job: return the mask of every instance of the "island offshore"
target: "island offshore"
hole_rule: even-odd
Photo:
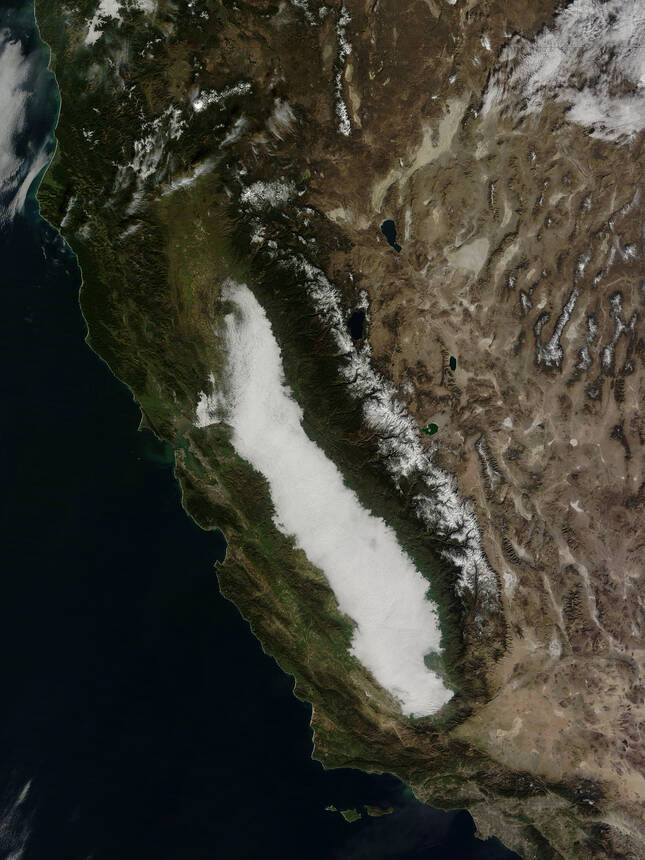
[[[348,26],[355,9],[270,4],[127,4],[116,7],[77,2],[60,17],[57,5],[43,1],[35,9],[62,95],[57,152],[38,193],[44,217],[59,228],[78,257],[83,273],[81,303],[92,347],[133,391],[147,427],[173,447],[184,507],[203,529],[220,529],[227,538],[227,558],[217,569],[222,592],[237,604],[265,648],[296,681],[295,695],[311,703],[316,757],[326,766],[396,773],[423,802],[442,808],[468,808],[482,836],[495,835],[526,857],[611,856],[613,833],[602,810],[603,787],[569,778],[555,782],[501,763],[459,729],[494,696],[494,667],[504,656],[509,636],[496,577],[482,549],[477,523],[444,471],[435,468],[416,427],[391,393],[385,368],[372,366],[369,343],[353,344],[345,322],[357,308],[370,312],[357,272],[340,264],[351,244],[346,233],[314,203],[325,184],[339,177],[325,174],[319,148],[336,146],[347,164],[348,112],[333,81],[347,80]],[[274,415],[237,407],[250,399],[243,386],[245,368],[263,366],[261,357],[248,360],[248,349],[269,333],[281,362],[281,392],[288,391],[306,438],[326,457],[364,512],[387,529],[425,585],[425,602],[436,614],[438,635],[425,641],[423,675],[437,686],[433,703],[416,701],[413,689],[398,689],[380,655],[359,645],[367,619],[358,624],[325,570],[325,552],[310,559],[302,533],[276,501],[286,490],[246,452],[262,445],[262,426],[245,442],[245,421],[266,422],[267,447]],[[237,372],[233,350],[248,341]],[[429,486],[441,503],[426,504]],[[235,326],[241,314],[251,332]]]

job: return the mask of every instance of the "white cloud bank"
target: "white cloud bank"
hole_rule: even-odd
[[[641,0],[575,0],[558,14],[553,29],[544,29],[531,41],[515,36],[499,55],[502,65],[492,77],[485,95],[483,113],[510,101],[518,103],[519,113],[537,113],[550,99],[569,105],[568,119],[589,128],[593,137],[622,142],[645,128],[645,3]]]
[[[230,284],[223,297],[233,302],[237,310],[225,317],[225,340],[228,358],[228,389],[213,396],[202,395],[196,411],[200,427],[224,419],[232,429],[232,442],[237,452],[267,478],[276,512],[276,524],[285,534],[292,534],[311,562],[323,570],[338,599],[340,609],[356,622],[351,652],[399,702],[404,714],[420,716],[436,712],[452,695],[439,677],[424,665],[424,655],[440,648],[440,632],[436,609],[426,598],[428,585],[398,544],[394,532],[387,524],[364,509],[353,492],[346,487],[338,469],[307,436],[302,427],[302,412],[285,383],[280,350],[263,310],[247,286]]]
[[[28,54],[23,53],[23,46],[19,39],[13,38],[7,29],[0,33],[0,114],[2,118],[0,125],[0,226],[9,222],[23,210],[29,188],[34,180],[47,163],[51,155],[52,145],[50,139],[29,142],[18,148],[18,139],[28,134],[27,114],[39,71],[39,67],[42,57],[36,53]]]
[[[0,124],[0,181],[3,189],[11,182],[18,172],[21,163],[14,151],[14,135],[24,129],[26,103],[29,96],[28,81],[30,69],[28,59],[23,55],[20,41],[10,41],[8,33],[4,33],[0,46],[0,109],[4,120]]]
[[[296,186],[292,181],[280,180],[273,181],[257,181],[243,189],[240,198],[241,203],[257,210],[269,207],[279,208],[289,202],[296,195]]]
[[[121,4],[120,0],[100,0],[95,13],[89,24],[88,32],[85,38],[85,44],[90,45],[94,44],[102,36],[102,27],[106,19],[110,18],[120,20],[120,8]]]

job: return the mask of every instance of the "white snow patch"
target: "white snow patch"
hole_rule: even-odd
[[[263,244],[266,238],[266,234],[264,226],[256,222],[252,224],[253,228],[253,232],[251,236],[250,241],[252,245],[259,245]]]
[[[513,423],[512,419],[510,416],[506,417],[502,423],[502,426],[509,430],[513,428]]]
[[[426,598],[428,584],[398,544],[394,532],[386,523],[363,508],[353,492],[347,488],[338,469],[307,436],[302,427],[303,413],[285,383],[280,350],[263,309],[246,286],[229,283],[222,296],[236,306],[226,317],[224,335],[228,364],[225,390],[210,397],[202,394],[197,408],[199,425],[222,419],[231,427],[233,444],[238,454],[267,478],[276,514],[276,527],[289,536],[325,574],[338,600],[339,608],[357,623],[350,651],[397,700],[406,715],[423,716],[437,711],[452,695],[439,676],[425,666],[424,655],[440,649],[440,632],[436,609]],[[220,412],[220,403],[225,403],[225,415]]]
[[[584,512],[580,505],[579,500],[574,500],[576,501],[570,502],[570,504],[571,508],[577,512],[580,513],[584,513]]]
[[[571,438],[569,441],[570,446],[573,447],[577,447],[578,443],[578,440],[574,438]]]
[[[254,209],[258,210],[271,206],[277,208],[284,205],[292,199],[296,193],[296,189],[295,184],[291,181],[273,180],[275,181],[257,181],[244,188],[240,196],[240,201]]]
[[[88,26],[88,31],[84,40],[86,45],[92,45],[96,43],[102,35],[102,27],[108,19],[121,21],[121,7],[124,5],[123,0],[99,0],[96,11]],[[139,0],[136,2],[132,1],[130,5],[138,8],[150,15],[155,14],[157,6],[156,0]]]
[[[191,102],[194,111],[198,113],[203,111],[211,105],[215,104],[220,105],[227,99],[237,95],[245,95],[252,91],[252,85],[248,82],[240,82],[234,85],[230,85],[219,91],[215,90],[203,91]]]
[[[333,334],[343,361],[341,371],[351,395],[362,402],[365,422],[377,435],[379,451],[387,470],[398,486],[402,478],[416,478],[425,489],[413,498],[416,514],[428,532],[442,542],[438,546],[439,553],[458,570],[455,587],[458,594],[469,588],[478,595],[479,605],[484,613],[497,607],[498,588],[496,575],[490,565],[483,549],[480,529],[472,502],[461,499],[455,478],[435,465],[430,450],[422,443],[419,428],[397,396],[396,390],[390,381],[376,371],[371,365],[369,343],[358,349],[347,329],[340,293],[320,270],[299,255],[291,255],[284,264],[294,269],[303,278],[312,303]]]
[[[627,325],[622,317],[622,293],[616,292],[610,296],[610,315],[614,320],[614,332],[610,341],[602,350],[601,357],[601,365],[604,372],[608,374],[612,372],[615,358],[615,349],[619,339],[623,333],[627,334],[628,331],[633,334],[634,328],[638,318],[635,312]]]
[[[312,13],[306,0],[290,0],[292,6],[301,10],[304,14],[304,16],[308,23],[312,24],[312,25],[316,23],[315,19]]]
[[[553,29],[543,29],[532,42],[515,35],[500,54],[501,66],[491,78],[484,100],[484,115],[494,107],[511,101],[516,103],[519,114],[532,114],[540,111],[548,101],[555,100],[568,105],[568,119],[588,128],[593,137],[622,142],[645,128],[645,6],[641,0],[574,0],[557,15]]]
[[[352,47],[346,36],[346,28],[352,19],[343,5],[341,11],[337,25],[338,51],[338,57],[337,62],[339,67],[335,76],[336,104],[336,112],[339,122],[338,128],[339,132],[345,136],[349,136],[351,132],[351,124],[347,107],[343,98],[343,76],[347,57],[352,51]]]
[[[565,327],[568,323],[575,306],[580,290],[573,289],[558,318],[551,337],[547,343],[543,344],[541,340],[541,331],[543,326],[548,320],[550,315],[546,312],[541,315],[536,322],[534,328],[536,340],[536,363],[539,365],[543,364],[547,367],[560,367],[563,359],[563,351],[560,340]]]
[[[591,259],[591,251],[587,251],[577,257],[576,266],[576,278],[581,278],[584,274],[587,265]]]

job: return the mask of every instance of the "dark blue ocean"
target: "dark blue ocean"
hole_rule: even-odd
[[[311,757],[310,707],[292,696],[293,683],[264,652],[235,607],[220,595],[213,563],[225,553],[223,537],[202,532],[182,510],[170,450],[146,432],[138,432],[139,412],[129,392],[84,343],[86,331],[77,300],[81,276],[74,256],[55,231],[40,219],[33,193],[25,211],[0,236],[2,510],[0,602],[0,857],[15,860],[239,860],[246,858],[375,858],[482,858],[516,858],[497,841],[474,840],[472,819],[466,812],[446,813],[419,804],[396,778],[345,770],[325,772]],[[56,93],[41,64],[38,88],[28,107],[26,124],[14,142],[27,159],[55,123]],[[349,823],[324,807],[359,807],[367,803],[395,807],[392,815]],[[24,47],[47,60],[35,36],[23,36]]]

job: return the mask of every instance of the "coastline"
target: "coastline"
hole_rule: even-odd
[[[254,769],[244,769],[245,761],[239,761],[240,772],[245,775],[243,784],[239,789],[233,784],[233,794],[240,790],[241,797],[245,798],[249,795],[253,796],[254,792],[259,792],[262,797],[263,786],[267,785],[266,778],[264,783],[257,783],[258,770],[262,774],[262,769],[258,766],[267,756],[275,772],[275,783],[283,792],[278,797],[285,796],[288,802],[290,800],[293,806],[285,806],[289,811],[289,815],[285,815],[283,810],[279,809],[269,796],[265,797],[262,805],[266,804],[271,815],[276,816],[280,813],[284,818],[289,819],[292,815],[298,819],[299,808],[296,798],[300,794],[308,798],[308,802],[312,805],[319,803],[319,799],[306,780],[313,780],[312,773],[316,773],[316,779],[318,779],[318,769],[312,769],[304,766],[305,762],[301,763],[302,773],[294,767],[294,773],[303,780],[300,784],[297,780],[292,794],[287,793],[280,787],[281,769],[286,768],[289,774],[287,764],[293,767],[293,762],[285,755],[285,761],[280,761],[281,744],[285,743],[289,744],[289,752],[292,745],[302,752],[301,758],[311,761],[311,746],[309,742],[309,733],[303,720],[297,721],[288,718],[283,729],[281,723],[273,726],[273,736],[267,737],[267,730],[262,731],[259,725],[254,725],[253,738],[265,738],[264,744],[271,743],[269,748],[263,748],[260,742],[247,740],[255,765]],[[392,784],[394,780],[376,780],[362,779],[360,775],[350,772],[338,773],[338,779],[320,780],[327,787],[317,789],[322,796],[324,791],[331,791],[330,786],[337,786],[333,790],[338,792],[338,799],[332,795],[326,798],[326,802],[332,801],[338,804],[341,809],[360,802],[377,803],[389,797],[393,801],[398,797],[397,811],[401,810],[401,814],[412,818],[416,815],[425,825],[429,832],[433,832],[433,827],[438,826],[448,830],[448,824],[441,825],[437,820],[439,816],[434,814],[430,809],[423,809],[421,804],[412,803],[403,799],[404,790],[401,786]],[[61,831],[65,836],[69,836],[69,832],[64,829],[69,828],[76,837],[85,820],[85,827],[91,827],[92,822],[91,815],[91,809],[88,814],[87,804],[94,798],[91,788],[88,792],[88,797],[75,798],[76,785],[60,787],[61,798],[60,807],[54,801],[58,799],[44,794],[38,792],[43,779],[42,773],[35,773],[34,778],[34,788],[30,789],[35,798],[41,798],[41,804],[34,817],[32,838],[37,840],[39,832],[41,840],[45,834],[55,833],[57,838],[61,840]],[[285,685],[291,686],[291,679],[286,678],[283,673],[275,669],[275,662],[273,658],[260,661],[270,664],[270,671],[273,675],[269,674],[268,680],[250,675],[244,684],[244,669],[246,665],[243,661],[244,656],[236,653],[235,658],[240,661],[240,665],[234,667],[234,677],[241,688],[246,684],[253,685],[257,684],[258,688],[257,695],[261,701],[256,711],[251,711],[257,724],[262,719],[267,718],[271,726],[272,713],[271,707],[275,704],[271,697],[278,695],[273,688],[278,687],[280,692]],[[363,831],[359,829],[354,837],[353,831],[349,831],[349,826],[341,818],[340,814],[334,816],[324,813],[324,804],[320,803],[320,814],[314,814],[310,809],[303,809],[302,816],[304,822],[314,822],[318,828],[317,831],[312,824],[311,832],[322,836],[321,843],[326,845],[325,836],[333,844],[343,845],[346,840],[357,838]],[[64,294],[66,302],[70,297],[69,293],[73,293],[73,307],[75,312],[78,307],[78,291],[80,284],[76,279],[76,275],[80,273],[80,264],[77,271],[73,263],[79,259],[76,253],[65,243],[60,259],[67,262],[71,273],[68,278],[71,282],[66,285],[65,279],[61,276],[58,283],[46,285],[51,289],[63,285],[72,288]],[[37,196],[38,190],[33,183],[31,187],[35,194],[26,219],[21,219],[20,227],[23,228],[23,222],[28,221],[24,229],[43,229],[47,236],[51,236],[55,249],[61,250],[60,239],[56,238],[61,236],[60,232],[42,217],[32,218],[33,214],[40,208]],[[93,347],[87,353],[87,339],[89,335],[85,331],[85,343],[82,342],[82,336],[79,332],[79,348],[72,351],[75,358],[78,354],[82,355],[86,352],[89,359],[88,363],[96,372],[99,382],[103,376],[107,362],[101,357]],[[125,410],[129,417],[131,412],[130,407],[139,411],[139,405],[132,395],[132,388],[126,386],[128,393],[122,392],[123,384],[119,378],[114,374],[108,365],[108,375],[109,381],[105,388],[113,392],[118,392],[118,398],[124,393],[127,403]],[[96,700],[90,698],[90,709],[88,715],[90,736],[92,731],[92,719],[96,717],[91,707],[96,707],[99,713],[102,706],[101,697],[105,695],[105,689],[111,689],[109,685],[105,688],[100,685],[106,683],[105,679],[101,677],[101,666],[99,664],[91,667],[97,684],[98,691]],[[115,611],[121,611],[129,617],[132,611],[128,604],[131,597],[131,590],[125,590],[121,592],[108,592],[109,598],[106,602],[108,606],[112,602]],[[59,844],[64,846],[61,850],[65,851],[65,857],[68,858],[78,847],[76,842],[72,841],[57,842],[50,839],[46,844],[47,848],[47,856],[54,858],[58,856]],[[130,737],[126,732],[121,737],[118,733],[114,739],[108,731],[105,736],[101,737],[101,748],[108,752],[113,750],[112,744],[124,743],[127,747]],[[300,834],[300,838],[308,837],[308,832],[302,829],[302,825],[298,829],[298,821],[285,821],[285,834],[281,834],[287,845],[293,845],[296,837],[287,837],[286,832]],[[137,583],[141,580],[145,584],[150,578],[153,583],[152,587],[157,588],[155,581],[157,571],[143,568],[138,572],[135,568],[132,572]],[[163,759],[177,757],[181,758],[185,754],[180,744],[175,751],[175,749],[159,745],[157,758]],[[160,477],[159,484],[152,484],[162,498],[165,498],[164,494],[168,489],[168,485],[175,486],[174,480],[166,480],[166,470],[162,468]],[[240,742],[232,731],[227,729],[229,720],[225,719],[222,721],[213,723],[216,733],[221,731],[226,735],[230,734],[230,739],[234,745]],[[41,830],[40,818],[47,819],[53,817],[62,820],[61,830]],[[203,759],[209,747],[204,746],[200,751],[198,744],[195,761],[191,761],[191,766],[195,768],[195,774],[201,773],[198,768],[203,767]],[[71,413],[72,416],[82,414],[84,404],[78,402],[83,396],[83,392],[72,391],[72,400],[76,403],[78,408]],[[172,854],[172,842],[168,845],[159,846],[159,853],[153,856],[173,858],[181,854]],[[144,749],[149,742],[150,732],[155,732],[156,724],[144,726],[145,733],[141,736],[141,745]],[[218,739],[210,737],[204,728],[200,727],[199,737],[204,733],[202,744],[206,741],[218,751]],[[221,705],[218,700],[211,694],[213,701],[204,703],[209,705],[208,714],[216,716]],[[257,638],[249,635],[246,626],[242,624],[247,641],[246,643],[250,651],[254,652]],[[55,710],[60,707],[64,714],[64,709],[66,689],[56,690],[58,698]],[[307,709],[299,707],[295,708],[291,707],[291,699],[295,704],[296,700],[289,691],[286,696],[289,701],[290,714],[296,712],[301,716]],[[92,624],[93,620],[92,605],[79,607],[81,614],[87,617],[88,622]],[[198,668],[186,664],[182,669],[182,674],[192,677],[195,673],[199,681]],[[42,848],[42,840],[39,844],[36,840],[33,848],[28,843],[26,857],[35,856],[45,856],[41,854],[37,855],[38,845]],[[95,575],[94,565],[89,565],[87,570],[80,570],[83,578],[92,581]],[[68,761],[70,775],[77,774],[80,765],[77,759],[73,758]],[[118,446],[121,441],[120,436],[118,442],[108,439],[106,441],[110,450],[114,449],[117,454],[123,454],[122,449]],[[126,843],[120,846],[119,852],[122,857],[132,856],[132,846]],[[178,580],[183,572],[180,565],[184,559],[172,557],[176,570],[176,577]],[[214,614],[210,622],[215,629],[220,622],[226,632],[226,622]],[[120,475],[118,460],[113,463],[114,479],[117,489]],[[216,761],[209,779],[214,783],[218,777],[221,779],[221,774],[217,769],[218,763]],[[42,699],[40,703],[44,714],[50,716],[50,705],[47,699]],[[49,724],[42,733],[42,745],[46,748],[46,740],[53,728]],[[50,583],[50,587],[54,588],[57,593],[65,588],[65,576],[59,584]],[[322,856],[321,851],[317,845],[311,844],[309,853],[313,856]],[[74,617],[60,616],[66,620],[64,626],[74,630]],[[130,800],[130,794],[134,794],[139,804],[142,798],[136,797],[137,792],[133,790],[139,785],[134,779],[134,787],[131,791],[126,793],[126,797]],[[100,555],[111,561],[111,556],[109,547],[103,547]],[[50,650],[56,654],[57,641],[63,634],[59,634],[50,644]],[[78,375],[72,379],[83,379],[84,366],[79,363],[77,370]],[[117,828],[120,819],[111,820],[114,830],[113,836],[121,835]],[[158,721],[164,727],[166,717],[165,710],[158,713]],[[244,712],[238,715],[234,713],[231,721],[241,720],[245,726]],[[219,643],[221,648],[224,648],[229,640],[222,635],[219,640],[214,640]],[[200,692],[200,697],[204,694],[200,685],[196,684],[194,688],[188,688],[194,695],[196,690]],[[90,850],[94,853],[95,846],[91,844],[87,850],[81,854],[80,848],[78,856],[87,856]],[[186,524],[195,519],[191,516],[188,520],[182,507],[180,512],[182,519],[186,519]],[[46,580],[52,578],[54,574],[59,572],[48,568]],[[61,298],[53,292],[48,298],[54,303]],[[70,808],[74,810],[74,820],[71,825],[68,820]],[[206,594],[212,594],[215,585],[212,582],[210,586],[204,586],[207,590]],[[118,723],[119,718],[123,719],[122,715],[117,712],[113,719],[110,711],[109,717]],[[53,422],[59,418],[59,413],[55,412],[48,416]],[[80,308],[79,320],[84,321],[87,330],[87,321]],[[100,416],[101,403],[92,405],[97,411],[96,415]],[[106,774],[103,770],[97,769],[98,778],[103,779]],[[63,744],[60,753],[64,765],[64,755],[67,748]],[[258,808],[253,808],[253,815],[248,817],[258,818],[259,813]],[[76,680],[73,675],[75,664],[71,663],[69,671],[72,675],[72,681]],[[365,822],[358,822],[353,826],[356,828],[365,828]],[[199,543],[199,537],[206,533],[200,529],[200,534],[194,537],[195,543]],[[278,828],[274,826],[271,832],[277,845],[277,836],[275,832]],[[66,464],[60,464],[60,470],[64,479]],[[186,571],[189,581],[193,576],[197,576],[196,572]],[[167,709],[173,711],[173,702],[165,702]],[[34,633],[31,637],[32,646],[35,647],[37,640]],[[32,714],[25,714],[27,725],[31,722]],[[139,564],[146,561],[146,557],[136,556]],[[225,856],[235,856],[234,850],[225,851]],[[236,612],[224,613],[225,618],[229,615],[238,617],[237,609]],[[203,802],[203,798],[195,798],[194,803],[199,807],[199,803]],[[161,742],[166,741],[173,735],[169,734],[167,739],[161,732]],[[126,709],[128,720],[132,719],[131,709]],[[60,619],[52,619],[53,630]],[[128,658],[128,648],[124,645],[124,657]],[[138,806],[133,803],[133,814],[139,811]],[[212,601],[208,601],[204,604],[210,611]],[[232,606],[232,602],[228,600],[221,600],[222,603]],[[136,694],[141,695],[141,690],[134,690],[134,697],[136,702]],[[121,572],[117,570],[113,572],[115,578],[122,579],[117,575]],[[263,847],[268,836],[262,833]],[[153,701],[159,705],[164,705],[163,701],[158,701],[156,697]],[[159,773],[163,785],[163,769],[159,769]],[[105,574],[107,578],[111,578],[112,572],[108,570]],[[107,427],[113,429],[113,422],[106,422]],[[59,605],[54,601],[52,605],[52,612]],[[230,814],[230,803],[223,806]],[[142,690],[149,694],[149,689],[143,684]],[[206,785],[202,789],[205,798],[211,798],[204,790]],[[162,699],[164,691],[163,689],[158,693],[158,697]],[[233,639],[232,641],[239,647],[241,641]],[[135,680],[137,684],[141,684],[141,679],[135,676]],[[225,793],[229,786],[219,786]],[[155,821],[155,810],[152,809],[152,821]],[[42,533],[39,540],[46,546]],[[454,816],[448,816],[447,821],[453,822]],[[75,458],[73,464],[75,469],[79,468]],[[23,751],[19,746],[16,751],[18,755]],[[99,387],[99,394],[104,394],[105,390]],[[60,777],[60,771],[56,768],[55,775]],[[270,753],[274,746],[278,754]],[[270,780],[268,784],[269,788],[275,785]],[[146,819],[145,815],[141,826],[145,826]],[[89,481],[94,479],[94,475],[90,473]],[[56,767],[59,768],[58,755],[56,759]],[[77,725],[71,720],[71,727],[73,728]],[[284,741],[281,736],[282,731],[286,736]],[[146,472],[146,479],[150,480],[150,475]],[[81,699],[85,691],[79,691]],[[97,754],[100,758],[101,750],[96,750]],[[108,771],[108,776],[114,778],[113,774]],[[131,441],[125,433],[126,442]],[[98,813],[103,814],[104,810],[100,808]],[[114,523],[118,530],[118,519]],[[268,705],[266,712],[262,704]],[[93,774],[90,769],[89,776],[90,780]],[[341,819],[340,822],[333,822],[336,818]],[[332,819],[329,824],[325,823],[327,819]],[[91,381],[96,382],[94,377],[90,376]],[[136,474],[133,474],[133,478],[136,484]],[[50,438],[56,438],[54,434],[50,434]],[[114,534],[114,539],[118,539],[118,534]],[[190,555],[189,557],[194,563],[195,559]],[[136,648],[132,658],[136,658]],[[133,751],[129,756],[136,757]],[[246,820],[247,826],[253,823]],[[88,761],[91,765],[92,759],[88,757]],[[465,827],[466,837],[469,829]],[[152,504],[151,510],[157,511]],[[99,598],[104,596],[99,591]],[[209,658],[212,662],[213,657],[209,654]],[[181,684],[178,691],[183,691]],[[143,457],[144,453],[140,452],[139,456]],[[166,653],[162,652],[163,656],[167,658]],[[100,484],[96,490],[100,492]],[[136,586],[133,590],[138,594]],[[249,699],[256,698],[252,694]],[[221,800],[217,808],[221,808]],[[150,669],[146,662],[145,668]],[[53,257],[57,262],[59,257]],[[129,548],[129,542],[124,545]],[[90,547],[89,554],[94,549]],[[95,688],[90,688],[93,694]],[[87,831],[92,836],[91,829]],[[174,728],[172,721],[169,725]],[[99,543],[94,551],[100,547]],[[222,682],[226,691],[226,684]],[[101,475],[100,468],[97,474]],[[72,490],[75,485],[72,481]],[[119,813],[122,814],[122,810],[118,809]],[[44,248],[37,249],[42,252]],[[128,571],[126,570],[126,583]],[[118,614],[117,616],[117,629],[118,627]],[[121,733],[125,731],[122,726]],[[295,752],[292,757],[296,759]],[[190,528],[185,530],[190,533]],[[65,666],[62,671],[67,671]],[[72,752],[77,748],[72,747]],[[248,786],[253,786],[252,791]],[[133,453],[127,451],[126,443],[126,453]],[[202,548],[202,554],[206,554]],[[132,643],[126,643],[131,647]],[[200,656],[199,650],[196,656]],[[226,673],[222,677],[226,679]],[[227,708],[221,708],[225,712]],[[150,716],[146,710],[146,716]],[[285,717],[280,711],[281,717]],[[332,842],[332,836],[336,842]],[[224,741],[229,740],[227,736]],[[213,814],[211,809],[209,815]],[[102,623],[106,622],[101,618]],[[98,357],[99,361],[94,361]],[[166,570],[165,575],[169,575]],[[94,636],[94,631],[90,632]],[[149,714],[154,717],[154,713]],[[56,737],[53,733],[51,737]],[[93,752],[93,747],[89,748]],[[87,754],[87,750],[82,751]],[[153,797],[157,797],[153,792]],[[164,830],[164,840],[166,835]],[[69,804],[66,808],[65,803]],[[56,824],[61,823],[57,820]],[[213,809],[215,805],[213,800]],[[41,322],[45,322],[44,318]],[[168,494],[172,497],[172,493]],[[87,823],[89,818],[89,826]]]
[[[327,730],[323,733],[321,724],[316,725],[316,716],[321,708],[315,704],[312,709],[311,727],[314,733],[314,744],[310,758],[320,762],[326,770],[335,770],[339,767],[347,766],[351,760],[344,751],[339,758],[337,753],[332,753]],[[137,398],[135,388],[119,373],[96,347],[92,344],[90,323],[83,307],[82,295],[87,289],[86,280],[82,275],[81,298],[81,311],[87,327],[86,343],[107,367],[111,374],[128,388],[133,399],[141,411],[143,422],[146,411]],[[371,756],[365,757],[362,752],[356,762],[356,766],[368,773],[392,773],[405,783],[408,775],[397,771],[396,767],[386,767],[370,762]],[[278,658],[278,663],[293,679],[293,695],[306,704],[311,703],[312,697],[307,687],[301,688],[302,684],[296,671],[291,673],[288,660]],[[267,636],[257,629],[252,614],[241,609],[264,653],[275,658],[275,648],[266,646]],[[191,519],[203,529],[212,530],[196,514],[186,499],[186,487],[179,474],[178,478],[183,508]],[[217,568],[222,592],[236,607],[240,608],[239,597],[236,601],[236,588],[230,588],[222,579],[224,562],[217,562]],[[154,430],[162,439],[169,440],[166,432]],[[459,808],[459,804],[446,804],[445,810]],[[226,528],[216,527],[219,532],[226,537]],[[73,252],[82,272],[81,262],[75,251]],[[174,470],[175,474],[182,469],[176,462]],[[61,111],[59,106],[56,129],[60,121]],[[230,552],[230,545],[227,541],[227,557]],[[366,499],[363,493],[359,493],[360,498]],[[428,579],[432,587],[433,578]],[[154,427],[149,418],[147,423]],[[434,809],[443,809],[437,805]],[[52,167],[51,161],[47,169]]]
[[[188,431],[183,431],[184,425],[175,428],[167,418],[168,413],[160,410],[160,414],[166,419],[160,423],[160,429],[155,429],[157,417],[146,419],[155,433],[172,445],[176,453],[181,458],[176,462],[174,471],[177,475],[181,490],[182,505],[194,522],[206,529],[218,528],[224,536],[229,533],[225,526],[220,527],[211,525],[215,522],[213,513],[201,517],[195,504],[197,498],[206,499],[208,494],[204,490],[204,486],[199,487],[199,482],[195,477],[199,470],[191,468],[188,462],[189,455],[197,459],[202,469],[211,468],[210,460],[199,447],[195,447],[194,439],[190,440],[184,450],[182,446],[188,435]],[[223,584],[223,593],[233,594],[232,602],[239,605],[234,595],[237,586],[236,573],[251,578],[255,575],[254,587],[258,589],[263,585],[263,578],[261,572],[251,572],[244,559],[240,560],[233,551],[236,538],[232,538],[227,551],[227,559],[230,555],[231,566],[227,572],[226,565],[218,565],[218,574]],[[88,330],[86,340],[92,349],[108,367],[116,379],[124,380],[129,389],[134,401],[141,410],[142,416],[152,415],[137,398],[137,385],[128,381],[128,375],[118,371],[118,366],[114,367],[108,359],[104,358],[99,347],[92,343],[92,333],[88,320],[92,321],[91,313],[88,317],[82,307],[82,311]],[[320,730],[320,748],[321,756],[333,765],[334,761],[343,761],[342,756],[344,755],[346,761],[348,754],[347,749],[343,752],[338,745],[334,748],[334,741],[329,726],[324,726],[319,722]],[[368,770],[370,766],[370,752],[359,744],[355,753],[350,747],[349,756],[354,755],[355,759],[360,762],[360,766]],[[298,673],[294,670],[293,674],[296,680],[294,687],[294,695],[298,696],[303,701],[309,701],[313,698],[308,692],[311,688],[309,678],[302,686],[302,690],[298,691]],[[293,665],[293,657],[289,655],[288,649],[290,644],[288,640],[286,646],[283,641],[280,645],[282,652],[278,657],[279,665],[288,667],[284,671],[291,671],[289,667]],[[254,628],[254,633],[265,653],[270,653],[276,649],[266,650],[265,642],[271,642],[271,636],[275,636],[275,630],[272,634],[259,627],[258,632]],[[244,610],[244,615],[253,621],[254,613],[258,613],[258,606],[254,604],[252,596],[246,595],[246,605],[251,608],[251,611]],[[393,507],[390,500],[384,494],[382,499],[379,494],[376,503],[380,506],[379,510],[387,512]],[[323,424],[308,426],[313,436],[322,439],[325,428]],[[491,780],[494,786],[497,779],[504,783],[507,774],[502,777],[496,771],[497,766],[493,764]],[[416,742],[420,736],[425,733],[432,734],[425,731],[427,727],[423,726],[424,731],[412,730],[409,736],[411,742]],[[324,714],[319,715],[316,709],[321,706],[315,705],[312,714],[312,725],[315,731],[316,715],[321,722],[325,720]],[[431,760],[430,755],[426,756],[427,748],[421,758],[420,770]],[[369,499],[370,490],[366,483],[362,488],[363,498]],[[218,440],[214,437],[205,436],[205,441],[214,445],[218,444]],[[418,555],[427,555],[427,547],[418,546]],[[86,294],[90,289],[90,282],[84,283],[81,289]],[[480,767],[484,768],[489,765],[484,756],[480,760]],[[406,761],[407,768],[414,772],[415,766],[413,762]],[[464,747],[460,751],[472,756],[474,752]],[[377,756],[383,752],[383,748],[371,753],[371,756]],[[465,791],[473,791],[473,786],[469,783]],[[420,786],[425,781],[419,774]],[[265,291],[271,287],[267,282],[264,287]],[[465,789],[460,788],[455,790],[457,794]],[[431,787],[429,791],[438,791],[436,787]],[[251,480],[251,476],[245,474],[245,479]],[[291,366],[293,374],[295,365],[295,361]],[[392,755],[390,751],[388,759],[392,760]],[[459,747],[450,748],[454,751]],[[266,511],[263,511],[263,516],[266,516]],[[447,790],[445,796],[450,796]],[[295,346],[293,351],[298,351]],[[235,467],[240,469],[239,464]],[[80,266],[81,262],[77,256]],[[208,482],[204,480],[203,485]],[[405,778],[409,779],[406,773]],[[282,342],[286,342],[283,337]],[[325,444],[321,442],[321,447]],[[86,250],[86,259],[88,253]],[[228,584],[225,583],[228,578]],[[244,600],[241,605],[244,606]]]

